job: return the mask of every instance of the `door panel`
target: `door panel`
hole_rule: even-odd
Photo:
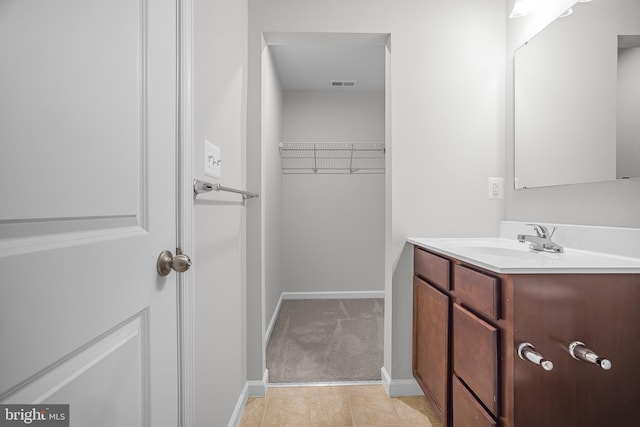
[[[148,353],[145,342],[148,337],[148,313],[144,312],[90,343],[72,354],[61,363],[41,375],[6,399],[6,403],[43,402],[76,402],[73,408],[73,425],[110,426],[120,425],[127,426],[144,425],[142,418],[147,416],[148,402],[144,402],[142,390],[148,374],[145,369],[148,364]],[[108,399],[116,409],[97,417],[91,411],[95,401],[105,400],[104,392],[108,394]],[[101,383],[106,387],[95,387]]]
[[[0,213],[1,220],[25,219],[59,223],[63,218],[66,222],[79,221],[89,218],[139,216],[142,163],[142,155],[145,151],[145,47],[148,32],[144,24],[146,13],[141,2],[128,0],[104,1],[63,0],[55,1],[38,0],[28,2],[4,1],[0,10],[1,46],[4,64],[0,65],[3,97],[12,102],[1,102],[0,123],[2,130],[1,156],[12,159],[1,168],[0,191],[9,200],[20,200],[20,203],[3,203]],[[68,158],[87,159],[81,162],[66,162]]]
[[[155,270],[156,257],[163,250],[176,248],[176,170],[176,4],[174,0],[117,0],[108,2],[93,0],[3,0],[0,4],[0,136],[0,342],[0,403],[70,403],[71,425],[177,426],[177,342],[176,273],[160,279]]]

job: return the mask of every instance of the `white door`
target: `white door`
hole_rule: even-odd
[[[176,272],[161,278],[156,271],[156,260],[161,250],[176,248],[176,0],[0,0],[0,404],[69,404],[71,427],[178,426],[178,398]]]

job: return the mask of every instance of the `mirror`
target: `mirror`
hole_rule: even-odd
[[[515,189],[595,182],[635,177],[640,177],[640,35],[640,2],[636,0],[594,0],[587,2],[578,2],[566,13],[554,21],[516,51],[514,59],[515,81]]]

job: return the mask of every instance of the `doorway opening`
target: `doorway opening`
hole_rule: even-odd
[[[385,280],[385,227],[386,185],[385,174],[387,133],[386,57],[388,34],[297,33],[265,33],[262,55],[262,104],[261,108],[263,224],[263,289],[265,336],[265,365],[269,370],[270,383],[279,382],[293,383],[379,380],[383,361],[383,316]]]

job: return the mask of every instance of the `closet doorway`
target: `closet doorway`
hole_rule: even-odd
[[[378,381],[383,362],[383,320],[385,269],[385,174],[387,159],[387,125],[386,66],[388,34],[282,33],[265,33],[262,57],[262,122],[263,282],[266,365],[271,383]]]

